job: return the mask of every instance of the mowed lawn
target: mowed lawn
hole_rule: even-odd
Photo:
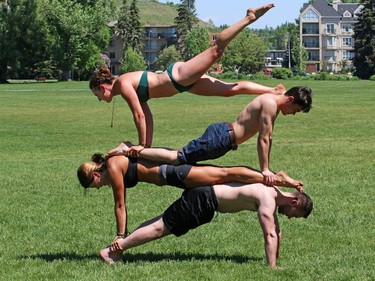
[[[116,232],[111,189],[89,190],[85,195],[76,178],[76,169],[96,152],[106,152],[124,140],[138,141],[132,116],[125,102],[119,97],[115,97],[115,106],[98,101],[89,91],[87,82],[8,84],[0,87],[0,280],[374,280],[375,248],[375,172],[375,81],[260,81],[268,85],[285,84],[287,88],[297,85],[305,85],[314,89],[313,108],[310,113],[278,117],[275,127],[271,157],[271,168],[276,171],[283,170],[305,183],[305,191],[314,199],[314,211],[308,219],[295,219],[279,218],[283,236],[279,262],[280,270],[272,270],[266,266],[262,233],[255,213],[218,214],[211,223],[194,230],[179,238],[172,236],[132,249],[125,253],[123,262],[110,267],[99,259],[98,251],[110,243]],[[241,110],[254,97],[245,95],[228,98],[195,96],[186,92],[169,98],[148,101],[154,116],[154,146],[178,148],[190,140],[201,135],[210,123],[225,121],[234,121]],[[161,187],[141,183],[128,191],[129,224],[132,231],[140,223],[161,213],[181,194],[181,190],[169,186]],[[223,165],[248,165],[258,168],[255,137],[225,156],[209,163]]]

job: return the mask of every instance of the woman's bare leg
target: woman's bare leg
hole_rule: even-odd
[[[222,55],[226,47],[232,39],[246,27],[255,21],[269,10],[274,7],[274,4],[270,4],[257,8],[249,8],[245,17],[241,20],[219,33],[215,42],[208,49],[186,62],[177,62],[173,68],[172,74],[177,83],[184,85],[189,85],[197,81]]]
[[[203,75],[194,85],[188,92],[199,95],[208,96],[219,96],[228,97],[241,94],[263,94],[267,93],[276,94],[283,94],[287,91],[284,85],[280,84],[275,87],[270,87],[249,81],[241,81],[232,83],[223,81],[207,75]]]

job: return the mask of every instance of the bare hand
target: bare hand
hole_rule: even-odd
[[[114,241],[113,240],[110,246],[110,251],[113,252],[122,251],[123,249],[120,244],[120,242],[124,239],[122,238],[116,237]]]
[[[127,156],[135,158],[138,158],[140,156],[140,152],[145,148],[141,145],[136,145],[138,146],[133,146],[129,148],[128,153],[128,155]]]
[[[262,175],[263,175],[265,181],[265,185],[270,186],[274,186],[276,182],[274,181],[276,181],[274,173],[273,173],[269,170],[264,170],[266,171],[262,171]]]

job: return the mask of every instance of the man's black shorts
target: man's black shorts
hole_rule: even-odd
[[[171,205],[164,213],[162,217],[164,223],[169,230],[176,236],[180,236],[188,232],[188,231],[206,223],[210,222],[213,218],[218,205],[218,201],[215,194],[212,186],[205,186],[187,190],[182,193],[182,196]]]

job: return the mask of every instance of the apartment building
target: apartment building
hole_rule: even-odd
[[[145,60],[147,64],[147,70],[153,71],[157,70],[156,64],[156,60],[158,56],[160,51],[164,48],[168,46],[176,43],[177,37],[176,26],[167,26],[157,25],[153,26],[147,25],[143,27],[144,35],[141,39],[143,40],[144,47],[143,54]],[[111,73],[117,75],[121,74],[120,67],[123,56],[122,51],[122,39],[113,32],[113,35],[109,43],[108,51],[106,53],[110,60],[110,65]],[[115,26],[116,22],[112,22],[108,25],[111,27]]]
[[[362,5],[356,4],[349,4],[343,3],[339,0],[333,0],[332,4],[328,4],[327,0],[317,0],[312,3],[304,3],[302,11],[300,15],[300,39],[304,47],[308,53],[308,57],[307,72],[327,71],[336,73],[341,71],[344,68],[351,68],[354,55],[354,30],[353,32],[354,25],[357,21],[357,13],[362,9]]]

